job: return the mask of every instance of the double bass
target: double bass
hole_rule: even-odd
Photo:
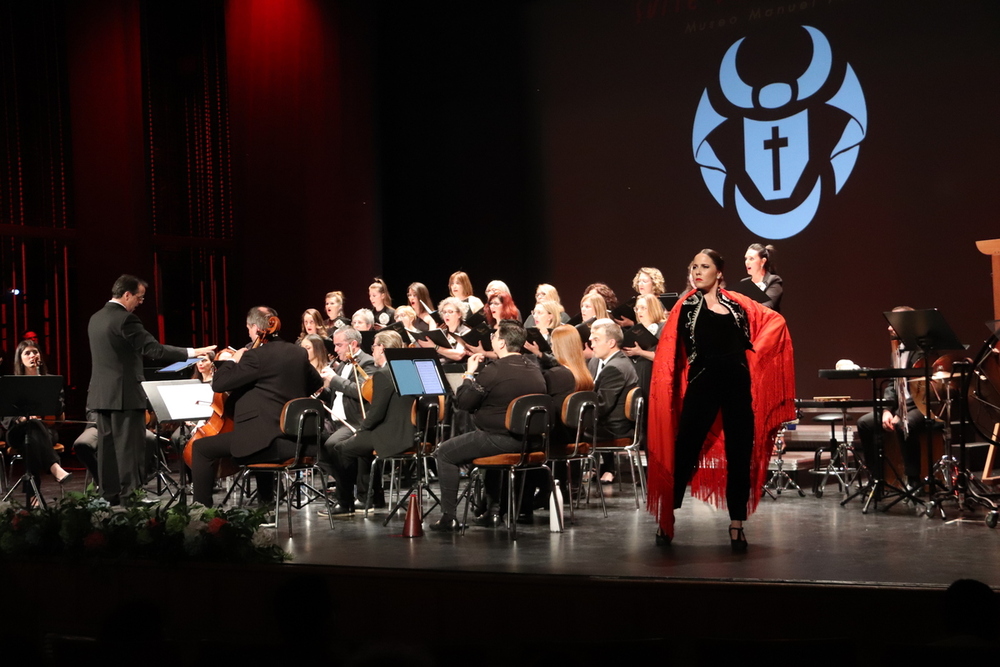
[[[228,393],[216,392],[213,397],[212,408],[212,414],[208,420],[194,432],[184,450],[183,459],[188,467],[192,468],[193,444],[199,439],[213,436],[233,431],[235,423],[231,405],[227,406]],[[249,349],[254,349],[264,344],[280,331],[280,321],[278,317],[272,315],[268,320],[268,327],[260,332]],[[238,469],[231,458],[226,458],[219,461],[216,477],[227,477],[237,473]]]

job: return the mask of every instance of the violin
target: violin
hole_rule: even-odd
[[[361,405],[362,417],[366,416],[364,404],[366,402],[371,403],[373,392],[373,380],[369,375],[361,366],[356,357],[353,349],[349,349],[347,354],[348,356],[347,361],[353,365],[356,376],[356,382],[358,387],[359,399]]]
[[[188,467],[192,466],[194,442],[199,439],[213,436],[232,431],[235,424],[231,405],[227,405],[228,393],[216,392],[213,397],[212,408],[212,414],[208,420],[194,432],[184,450],[183,458]],[[268,328],[259,331],[256,339],[249,349],[254,349],[264,344],[280,331],[280,319],[272,315],[268,320]],[[231,458],[219,459],[216,477],[227,477],[238,473],[238,468]]]

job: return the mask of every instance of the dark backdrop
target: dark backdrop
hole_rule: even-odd
[[[526,312],[538,281],[556,284],[572,312],[586,283],[603,279],[626,297],[637,266],[656,265],[679,288],[688,260],[701,247],[715,247],[730,259],[726,276],[740,279],[744,247],[758,239],[709,195],[691,155],[691,128],[700,93],[715,78],[722,55],[737,38],[807,24],[828,36],[836,57],[853,65],[866,95],[869,128],[852,175],[838,195],[825,198],[812,224],[796,236],[778,241],[778,268],[786,283],[785,311],[796,343],[799,395],[865,392],[865,387],[818,382],[815,371],[845,356],[876,367],[887,362],[882,311],[899,304],[941,308],[964,340],[978,346],[990,317],[989,260],[975,251],[974,240],[997,237],[994,158],[1000,143],[997,129],[1000,11],[992,1],[932,2],[673,0],[463,3],[282,0],[146,3],[129,0],[40,0],[3,5],[4,160],[0,160],[4,254],[32,267],[55,262],[61,293],[24,268],[5,272],[0,318],[9,345],[23,328],[68,334],[47,348],[74,386],[85,389],[90,364],[83,329],[119,273],[131,270],[152,280],[155,297],[139,309],[149,328],[175,344],[243,342],[245,308],[264,301],[281,310],[290,338],[305,307],[321,307],[325,291],[344,289],[350,311],[367,304],[365,287],[374,275],[385,275],[398,304],[409,281],[423,281],[439,301],[451,271],[466,269],[480,295],[488,279],[504,279]],[[12,303],[5,292],[20,279],[44,289]]]

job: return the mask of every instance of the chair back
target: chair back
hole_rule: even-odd
[[[441,395],[423,395],[416,398],[411,408],[411,423],[415,429],[415,439],[417,446],[418,456],[426,454],[425,449],[430,450],[439,442],[441,425],[445,417],[445,397]]]
[[[625,412],[626,418],[633,422],[635,426],[633,441],[634,443],[642,442],[645,425],[645,421],[643,418],[645,398],[641,387],[635,387],[628,392],[626,397]]]
[[[296,445],[295,466],[301,460],[306,448],[314,445],[318,445],[321,437],[322,426],[325,407],[319,399],[305,397],[289,400],[283,407],[280,417],[280,427],[283,434],[287,437],[295,439]]]
[[[511,434],[522,440],[521,461],[519,465],[523,465],[531,451],[546,451],[548,447],[548,440],[553,402],[551,396],[544,394],[529,394],[513,400],[508,407],[505,420],[506,427]]]
[[[597,418],[598,396],[594,391],[577,391],[568,395],[563,403],[560,418],[563,425],[570,430],[575,430],[572,452],[563,452],[561,457],[574,458],[578,456],[580,445],[587,437],[595,437],[597,425]]]

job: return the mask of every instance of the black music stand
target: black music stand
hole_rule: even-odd
[[[966,346],[960,342],[940,311],[936,309],[889,312],[882,313],[904,346],[910,350],[921,350],[924,356],[924,380],[929,402],[934,358],[934,353],[946,351],[965,350]],[[920,483],[918,488],[926,487],[929,498],[933,499],[936,486],[942,491],[947,491],[946,487],[935,479],[933,472],[934,464],[932,447],[934,419],[930,411],[929,404],[924,416],[924,433],[926,440],[926,452],[928,467],[928,475]],[[903,494],[887,505],[886,510],[904,498],[923,503],[915,497],[910,489],[906,489]],[[907,415],[901,415],[900,419],[905,419]]]
[[[198,379],[185,379],[183,380],[162,380],[142,382],[143,388],[158,421],[196,421],[210,418],[213,413],[212,403],[214,396],[210,383],[205,383]],[[157,458],[158,467],[156,475],[158,484],[165,486],[170,496],[166,506],[168,507],[175,501],[186,504],[186,494],[185,489],[188,481],[185,464],[180,465],[180,482],[175,481],[170,475],[170,470],[162,456],[162,452]]]
[[[59,415],[63,410],[61,395],[64,377],[57,375],[42,375],[36,376],[18,375],[0,377],[0,417],[26,417],[50,415]],[[26,471],[22,478],[13,483],[3,498],[5,502],[21,481],[28,483],[41,506],[47,508],[47,504],[33,476]]]

